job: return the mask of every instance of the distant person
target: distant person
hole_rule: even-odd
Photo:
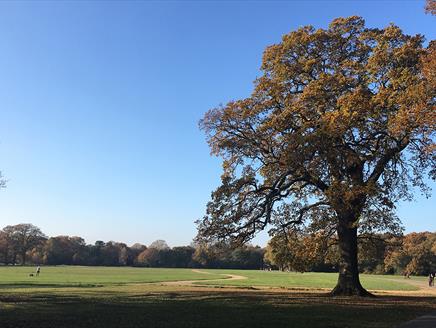
[[[429,286],[430,287],[434,286],[434,277],[433,273],[430,273],[428,278]]]
[[[432,275],[431,285],[433,288],[434,284],[434,281],[436,277],[436,272],[433,272]]]
[[[39,267],[41,266],[37,266],[36,271],[36,276],[39,276],[41,268]]]

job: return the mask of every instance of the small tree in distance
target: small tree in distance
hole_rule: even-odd
[[[236,243],[246,243],[258,232],[271,226],[270,235],[297,229],[337,236],[340,255],[339,279],[332,295],[370,295],[360,284],[357,257],[357,229],[365,233],[401,230],[395,212],[395,201],[412,199],[413,186],[428,194],[424,178],[427,172],[435,179],[435,145],[433,141],[435,128],[434,85],[434,46],[423,47],[423,36],[406,36],[398,27],[391,25],[383,29],[366,28],[362,17],[336,18],[327,29],[317,29],[307,26],[283,36],[281,43],[270,46],[265,50],[262,65],[262,76],[257,79],[251,96],[208,111],[199,125],[205,131],[212,153],[223,158],[222,184],[213,193],[204,218],[198,221],[198,242],[212,242],[229,239]]]

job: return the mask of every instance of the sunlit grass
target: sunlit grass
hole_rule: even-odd
[[[252,270],[201,270],[209,274],[196,273],[190,269],[142,268],[120,267],[93,267],[71,266],[55,266],[43,267],[39,277],[28,275],[34,271],[34,267],[24,267],[0,267],[0,288],[9,287],[21,288],[34,286],[45,287],[98,287],[114,285],[195,280],[217,280],[200,282],[201,284],[216,285],[241,286],[249,287],[256,286],[292,288],[333,288],[337,280],[337,273],[304,273]],[[361,274],[361,280],[364,287],[370,290],[392,290],[409,291],[418,290],[418,288],[399,276],[383,275],[369,275]],[[248,279],[234,280],[225,279],[231,274],[243,276]],[[412,277],[411,280],[423,280],[425,277]]]
[[[31,285],[47,286],[70,287],[78,286],[87,287],[104,286],[118,284],[146,283],[172,281],[189,280],[219,279],[224,277],[218,274],[208,275],[194,272],[190,269],[143,268],[119,267],[94,267],[72,266],[58,266],[42,267],[40,276],[28,276],[36,270],[32,267],[26,267],[12,266],[10,267],[0,267],[0,288],[5,285],[11,286],[14,285],[23,287]]]
[[[295,288],[301,287],[304,288],[333,288],[337,281],[338,273],[314,273],[316,272],[302,273],[272,271],[238,270],[205,270],[214,274],[220,273],[227,274],[234,274],[247,277],[249,279],[233,280],[223,280],[211,282],[202,282],[201,284],[225,285],[238,286],[261,286],[272,287]],[[403,277],[388,275],[375,275],[361,274],[361,281],[364,287],[370,290],[394,290],[409,291],[418,290],[418,288],[408,283],[408,280],[401,281]],[[419,280],[424,279],[419,276]],[[415,276],[411,279],[417,279]]]

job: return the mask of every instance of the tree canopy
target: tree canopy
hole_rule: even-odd
[[[395,202],[401,199],[411,200],[414,186],[429,194],[424,180],[427,172],[432,179],[436,177],[434,144],[435,110],[434,106],[436,89],[434,76],[435,48],[432,42],[428,48],[423,47],[424,38],[420,35],[410,36],[403,33],[399,27],[391,25],[383,29],[365,27],[364,21],[360,16],[334,19],[327,29],[316,29],[309,25],[285,35],[280,43],[267,47],[264,53],[261,67],[262,75],[255,81],[252,96],[208,111],[199,125],[205,131],[212,153],[223,158],[222,184],[213,193],[204,218],[198,221],[198,241],[232,240],[240,244],[248,241],[259,231],[269,226],[271,235],[291,229],[307,229],[324,233],[329,236],[337,233],[342,261],[336,294],[366,294],[359,282],[357,266],[357,228],[364,232],[399,231],[399,222],[395,215]]]
[[[7,241],[7,245],[10,245],[13,250],[14,263],[15,263],[15,259],[19,254],[21,257],[21,263],[24,264],[26,263],[26,254],[27,252],[43,242],[46,238],[46,237],[39,228],[31,224],[27,223],[12,225],[6,226],[3,230],[4,237]]]
[[[425,9],[426,13],[429,13],[433,15],[436,15],[436,0],[427,0],[426,2]]]

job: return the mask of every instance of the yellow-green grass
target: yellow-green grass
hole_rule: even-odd
[[[312,272],[304,273],[251,270],[204,270],[210,273],[217,274],[217,273],[238,275],[247,277],[247,279],[233,280],[222,280],[210,282],[206,281],[199,284],[225,285],[238,286],[244,286],[248,287],[253,286],[278,287],[287,288],[333,288],[337,281],[338,273],[318,273]],[[370,290],[391,290],[408,291],[419,290],[416,286],[409,284],[407,279],[403,279],[401,276],[385,275],[379,275],[361,274],[360,277],[363,286]],[[413,280],[424,280],[426,277],[412,277]]]
[[[73,266],[50,266],[41,268],[41,272],[39,276],[29,276],[35,273],[35,267],[5,266],[0,268],[0,288],[11,287],[26,287],[30,286],[41,287],[74,287],[76,286],[89,287],[115,285],[121,284],[146,283],[191,280],[214,279],[224,278],[224,276],[219,274],[214,274],[210,275],[194,272],[190,269],[145,268],[119,267],[95,267]]]
[[[267,287],[298,288],[333,288],[337,280],[337,273],[304,273],[252,270],[200,270],[205,273],[196,272],[189,269],[147,268],[115,267],[53,266],[43,267],[39,277],[29,275],[35,271],[35,267],[6,266],[0,268],[0,288],[10,287],[21,288],[28,286],[49,287],[72,287],[76,286],[83,287],[108,286],[112,285],[197,280],[214,280],[201,282],[200,284],[220,285],[248,287],[262,286]],[[390,290],[409,291],[418,290],[418,287],[408,283],[409,281],[398,276],[386,275],[375,275],[361,274],[361,280],[364,287],[370,290]],[[239,275],[248,279],[232,280],[226,279],[230,275]],[[412,280],[424,280],[426,277],[412,277]]]

